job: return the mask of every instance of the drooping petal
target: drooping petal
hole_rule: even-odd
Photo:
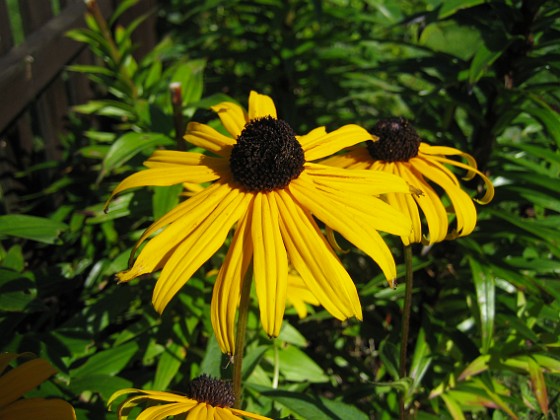
[[[306,173],[313,177],[313,182],[319,186],[329,190],[338,190],[346,193],[355,193],[367,195],[378,195],[390,192],[398,192],[411,193],[410,185],[400,177],[388,172],[355,169],[351,170],[328,166],[320,164],[306,163]]]
[[[354,146],[349,148],[348,152],[335,155],[327,158],[318,162],[324,165],[342,168],[357,169],[370,169],[372,164],[372,159],[366,147],[360,146]]]
[[[422,190],[422,195],[418,196],[414,196],[414,199],[424,214],[429,233],[427,240],[422,239],[423,242],[430,244],[443,241],[447,235],[448,227],[448,219],[446,210],[438,194],[424,178],[421,172],[417,171],[414,165],[415,159],[411,159],[410,165],[399,165],[399,171],[401,176],[411,184]]]
[[[396,267],[392,253],[376,229],[380,225],[392,223],[391,227],[396,228],[401,236],[410,235],[410,223],[403,214],[386,203],[371,196],[363,196],[363,200],[350,199],[350,197],[335,199],[330,195],[314,188],[312,184],[306,183],[300,178],[296,182],[292,182],[290,189],[296,199],[300,203],[331,228],[339,232],[349,241],[362,250],[376,262],[384,273],[388,281],[392,282],[396,277]],[[376,213],[376,207],[380,209],[382,215]],[[364,205],[368,208],[364,209],[359,207]]]
[[[29,398],[31,399],[24,399],[14,402],[8,406],[0,409],[0,419],[30,419],[53,420],[76,420],[74,408],[66,401],[59,399]]]
[[[288,274],[288,281],[287,300],[295,309],[300,319],[307,317],[307,303],[317,306],[321,304],[320,303],[314,294],[308,289],[303,280],[299,275]]]
[[[330,133],[328,133],[322,136],[317,136],[313,141],[305,142],[306,144],[304,150],[305,158],[308,162],[323,158],[332,155],[345,148],[367,140],[371,140],[373,136],[364,129],[358,125],[350,124],[342,127]]]
[[[234,139],[238,138],[247,122],[248,118],[242,107],[232,102],[223,102],[210,108],[218,114],[218,115],[224,127]]]
[[[410,245],[410,243],[418,243],[422,241],[422,226],[419,211],[415,199],[417,199],[410,194],[398,193],[390,193],[385,196],[387,203],[399,210],[409,218],[412,224],[412,228],[409,235],[400,236],[404,245]],[[387,172],[392,173],[404,179],[400,170],[402,165],[391,162],[385,162],[383,170]]]
[[[483,181],[485,185],[485,193],[483,197],[479,199],[475,198],[473,200],[481,204],[486,204],[490,202],[493,198],[494,194],[494,188],[493,184],[486,175],[485,175],[476,168],[476,163],[470,155],[462,154],[470,157],[474,163],[474,167],[463,163],[441,157],[432,157],[433,160],[440,163],[447,164],[467,170],[467,175],[464,176],[463,179],[468,181],[478,175]]]
[[[462,190],[461,187],[452,182],[442,169],[442,165],[432,161],[428,161],[422,158],[417,158],[414,163],[416,169],[432,182],[440,186],[448,196],[451,201],[456,218],[457,230],[456,235],[463,236],[470,234],[475,229],[477,218],[477,212],[472,200],[469,195]]]
[[[24,394],[33,389],[56,373],[57,371],[50,363],[43,359],[38,358],[30,360],[9,371],[0,377],[0,390],[3,390],[0,394],[0,407],[4,407],[14,402]]]
[[[146,186],[169,186],[187,182],[198,183],[208,182],[217,179],[221,176],[214,169],[204,166],[196,166],[192,167],[182,166],[174,166],[172,167],[162,167],[154,169],[148,169],[132,174],[119,183],[106,203],[105,206],[106,209],[114,196],[128,189]]]
[[[208,156],[199,153],[162,150],[156,150],[143,165],[149,168],[159,168],[182,167],[187,171],[193,170],[192,166],[204,166],[219,172],[229,167],[229,163],[227,159]]]
[[[238,409],[230,408],[228,410],[240,416],[247,417],[254,420],[272,420],[270,418],[253,413],[252,413]]]
[[[230,229],[242,216],[246,212],[251,195],[243,193],[236,189],[231,189],[228,194],[211,213],[206,215],[202,222],[192,230],[190,234],[179,244],[167,261],[156,284],[153,295],[153,304],[156,310],[161,313],[172,298],[190,278],[198,268],[216,252],[224,242]]]
[[[332,188],[326,183],[316,181],[316,177],[304,173],[290,184],[290,189],[304,188],[306,197],[304,197],[307,208],[329,226],[334,227],[330,224],[330,220],[324,220],[312,210],[317,206],[328,207],[335,207],[343,209],[337,219],[339,224],[351,218],[356,219],[368,225],[363,227],[364,230],[371,228],[400,236],[409,234],[411,228],[410,221],[402,213],[371,193],[354,192],[350,194],[345,190],[342,183],[338,188]],[[328,206],[322,205],[319,201],[325,199],[330,200]],[[403,183],[402,179],[386,174]],[[352,218],[346,213],[351,212]]]
[[[252,229],[251,229],[254,252],[253,262],[255,285],[263,328],[269,336],[275,337],[279,335],[285,309],[288,269],[287,254],[282,239],[279,227],[279,214],[274,192],[269,193],[260,193],[256,194],[253,205]]]
[[[277,119],[277,113],[276,108],[273,101],[270,97],[266,95],[260,94],[254,91],[251,91],[249,97],[248,109],[248,114],[249,120],[270,116]]]
[[[231,189],[227,184],[216,183],[177,206],[148,228],[134,247],[131,258],[145,239],[162,228],[168,226],[163,231],[149,241],[143,249],[130,269],[117,275],[119,281],[125,282],[144,274],[150,273],[160,266],[162,261],[186,238],[214,211],[221,201],[230,193]]]
[[[301,276],[309,290],[315,295],[323,307],[335,317],[342,320],[354,316],[358,319],[362,319],[361,307],[355,286],[348,274],[330,247],[310,214],[304,211],[287,191],[280,189],[277,193],[277,202],[280,213],[280,230],[291,262]]]
[[[187,403],[177,403],[166,405],[161,405],[149,407],[144,410],[138,415],[137,420],[161,420],[169,418],[171,416],[187,413],[193,409],[198,403],[195,401]]]
[[[240,220],[237,227],[223,264],[217,276],[213,290],[211,309],[211,320],[216,338],[223,353],[233,355],[235,348],[235,322],[242,284],[252,259],[253,249],[251,238],[251,204],[249,210]]]
[[[184,139],[196,146],[201,147],[218,155],[223,157],[228,158],[231,153],[231,150],[236,141],[235,139],[226,136],[218,132],[218,131],[207,125],[194,122],[190,122],[187,127],[187,132]]]

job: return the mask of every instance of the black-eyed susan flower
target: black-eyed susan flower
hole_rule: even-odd
[[[232,420],[246,418],[257,420],[270,420],[269,418],[238,409],[232,408],[235,400],[231,383],[203,375],[189,382],[188,390],[185,395],[169,392],[149,391],[132,388],[125,389],[118,391],[112,395],[109,401],[109,405],[123,395],[136,393],[121,403],[118,409],[118,419],[126,419],[128,412],[140,403],[145,402],[152,403],[150,407],[144,409],[138,417],[139,420],[158,420],[186,414],[186,419],[225,420]]]
[[[160,313],[197,269],[221,247],[231,229],[236,228],[228,251],[215,283],[211,307],[211,318],[218,342],[225,353],[233,354],[235,317],[244,277],[252,265],[262,325],[269,336],[275,337],[279,334],[285,308],[289,262],[300,275],[306,286],[332,315],[341,320],[354,316],[361,320],[361,307],[354,284],[322,233],[314,217],[341,234],[376,261],[389,280],[396,278],[395,264],[391,252],[376,229],[398,235],[408,235],[411,228],[409,220],[400,212],[375,196],[391,192],[409,193],[410,187],[403,179],[384,172],[346,170],[313,163],[344,148],[372,138],[367,131],[356,125],[347,125],[328,134],[323,126],[298,137],[286,121],[278,119],[273,101],[268,96],[250,92],[248,114],[237,104],[225,102],[213,107],[230,136],[224,135],[207,125],[191,122],[184,138],[193,145],[206,149],[210,154],[157,150],[145,163],[148,169],[129,176],[115,188],[113,195],[134,187],[184,183],[209,184],[154,223],[146,230],[135,247],[135,252],[145,240],[155,234],[143,248],[130,269],[117,275],[122,282],[162,269],[153,293],[153,304]]]
[[[476,161],[472,156],[452,147],[432,146],[422,141],[416,131],[408,121],[401,117],[382,120],[375,125],[371,133],[379,138],[374,141],[367,141],[365,146],[356,146],[347,153],[327,159],[322,163],[343,168],[380,171],[397,175],[423,192],[418,195],[391,193],[385,195],[386,201],[409,216],[412,222],[413,230],[407,235],[402,235],[403,244],[423,242],[429,244],[470,234],[476,226],[477,212],[470,195],[465,192],[456,176],[447,166],[452,166],[467,171],[463,180],[469,180],[478,175],[484,183],[486,191],[482,198],[473,200],[481,204],[486,204],[493,198],[494,188],[489,179],[477,169]],[[455,215],[455,228],[449,233],[449,225],[448,212]],[[423,236],[420,209],[423,213],[429,234]],[[465,162],[450,159],[449,155],[463,158]],[[449,202],[447,207],[440,196],[446,195]]]
[[[42,398],[24,398],[24,394],[34,389],[58,371],[44,359],[36,358],[29,353],[18,354],[14,353],[1,353],[0,358],[0,419],[42,419],[63,420],[76,419],[73,407],[66,401],[55,398],[50,399]],[[20,357],[33,358],[11,369],[10,364]]]

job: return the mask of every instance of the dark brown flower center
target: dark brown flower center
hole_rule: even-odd
[[[367,146],[370,156],[376,160],[380,160],[390,162],[401,161],[405,162],[418,155],[419,147],[421,140],[413,126],[405,119],[400,117],[379,120],[372,130],[372,133],[380,139],[377,141],[368,141]]]
[[[234,178],[241,186],[250,191],[267,192],[285,187],[302,173],[305,161],[303,150],[292,129],[285,121],[269,117],[255,119],[246,124],[232,150],[230,161],[230,167]]]
[[[206,375],[202,375],[194,379],[187,385],[187,390],[186,395],[191,398],[199,402],[204,402],[216,407],[233,407],[235,399],[231,383],[220,379],[216,379]]]

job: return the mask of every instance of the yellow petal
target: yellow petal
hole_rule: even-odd
[[[0,353],[0,375],[1,375],[11,362],[21,356],[25,354],[25,353],[21,354],[13,353]],[[32,354],[28,354],[32,357],[35,356]]]
[[[352,169],[370,169],[373,161],[366,147],[360,146],[351,147],[347,153],[343,153],[329,157],[319,162],[324,165]]]
[[[153,304],[156,310],[161,313],[173,297],[191,277],[197,269],[217,251],[224,242],[230,229],[241,217],[246,212],[251,195],[243,193],[233,188],[211,213],[197,226],[185,238],[174,250],[172,254],[166,262],[154,289],[153,298]]]
[[[326,135],[327,133],[326,128],[323,126],[314,129],[304,135],[296,136],[296,138],[301,145],[304,151],[306,150],[310,144],[314,143],[318,139]]]
[[[276,192],[256,194],[253,206],[252,228],[251,232],[254,251],[253,266],[254,270],[255,288],[257,295],[263,328],[269,336],[275,337],[279,335],[285,309],[288,269],[287,254],[282,239],[279,227],[279,215],[275,197]]]
[[[302,173],[298,179],[292,181],[289,188],[305,188],[307,195],[313,195],[316,200],[312,200],[308,197],[302,197],[305,201],[307,208],[329,226],[334,229],[327,220],[324,220],[312,210],[317,205],[323,207],[330,207],[315,201],[321,199],[329,199],[330,205],[345,209],[336,220],[344,222],[348,219],[354,219],[364,223],[363,230],[372,228],[400,236],[409,234],[411,229],[410,220],[402,213],[371,193],[365,195],[356,190],[349,194],[342,183],[337,188],[327,187],[322,183],[316,182],[317,178],[306,173]],[[386,173],[401,182],[408,188],[408,184],[401,179]],[[348,185],[348,191],[354,188]]]
[[[26,362],[7,372],[0,377],[0,390],[3,390],[0,394],[0,407],[4,407],[13,402],[29,391],[33,389],[40,384],[56,373],[57,371],[50,363],[43,359],[38,358]]]
[[[235,140],[240,135],[248,120],[246,113],[240,106],[232,102],[223,102],[211,108],[218,114],[218,115],[224,127],[231,135]]]
[[[422,191],[422,195],[415,195],[414,199],[423,212],[428,228],[429,234],[425,243],[430,244],[443,241],[446,237],[448,229],[448,219],[446,210],[440,198],[437,193],[425,180],[421,172],[417,171],[414,165],[415,159],[410,159],[410,165],[400,165],[400,174],[408,182]]]
[[[199,403],[194,407],[190,410],[186,418],[186,420],[214,420],[214,417],[209,415],[208,410],[208,405],[204,403]]]
[[[172,416],[187,413],[193,409],[193,407],[199,404],[195,401],[188,403],[184,403],[180,404],[176,403],[168,405],[164,405],[149,407],[144,410],[138,415],[137,420],[159,420],[166,419]]]
[[[422,240],[422,226],[418,207],[412,195],[403,193],[390,193],[385,196],[386,200],[390,205],[399,210],[411,220],[412,228],[409,235],[401,236],[404,245],[408,245],[411,243],[420,243]],[[400,163],[388,162],[385,165],[386,170],[399,176],[400,170]],[[405,179],[402,175],[401,173],[401,178]]]
[[[184,139],[196,146],[201,147],[220,156],[228,158],[231,153],[231,149],[236,142],[236,140],[220,133],[211,127],[207,125],[194,122],[190,122],[187,127],[187,132]]]
[[[312,161],[332,155],[345,148],[367,140],[371,140],[372,136],[364,129],[357,125],[349,124],[351,125],[346,125],[330,133],[321,136],[317,136],[313,141],[307,142],[304,150],[306,162]]]
[[[461,187],[450,181],[449,177],[445,175],[442,168],[446,169],[439,163],[419,158],[413,163],[416,169],[432,182],[440,186],[445,191],[452,203],[454,212],[456,216],[457,232],[457,236],[464,236],[470,234],[474,229],[476,225],[477,217],[476,209],[469,195],[464,192]]]
[[[434,160],[441,163],[447,164],[467,170],[467,175],[462,178],[467,181],[473,178],[477,175],[482,178],[485,185],[485,194],[482,198],[478,199],[473,199],[477,202],[481,204],[486,204],[490,202],[493,198],[494,194],[494,187],[491,181],[481,172],[476,168],[476,162],[474,167],[473,167],[463,163],[448,159],[439,157],[430,157]]]
[[[180,167],[188,167],[189,171],[191,166],[204,166],[216,170],[229,167],[229,163],[227,159],[208,156],[200,153],[186,152],[181,152],[169,150],[156,150],[144,164],[147,168],[165,168],[177,166]]]
[[[270,116],[277,119],[277,114],[275,105],[273,101],[270,97],[266,95],[260,94],[254,91],[251,91],[249,97],[249,108],[248,112],[249,120]]]
[[[161,262],[184,240],[212,213],[231,191],[231,187],[227,184],[217,183],[177,206],[148,228],[134,247],[131,258],[146,238],[169,224],[167,228],[158,234],[147,243],[136,260],[132,268],[117,275],[119,281],[125,282],[144,274],[152,272],[162,265]]]
[[[399,192],[410,193],[410,187],[408,183],[398,176],[388,172],[382,171],[363,170],[353,169],[345,169],[318,164],[310,163],[305,164],[306,173],[313,177],[313,182],[319,187],[328,190],[338,190],[346,193],[357,193],[365,195],[378,195],[390,192]]]
[[[113,191],[105,206],[106,209],[114,196],[128,189],[146,186],[169,186],[179,184],[186,182],[199,183],[208,182],[219,178],[220,174],[216,173],[214,169],[203,166],[188,167],[186,166],[179,166],[177,167],[168,167],[153,169],[149,169],[134,173],[123,180],[118,185]]]
[[[396,227],[400,229],[398,234],[402,236],[409,235],[411,227],[409,222],[402,213],[387,204],[382,202],[374,197],[364,196],[362,200],[350,201],[356,197],[347,196],[344,202],[344,198],[335,200],[332,196],[314,188],[311,184],[302,182],[301,176],[297,181],[291,182],[290,189],[296,199],[304,208],[308,208],[314,215],[330,227],[339,232],[349,241],[368,255],[380,266],[388,281],[393,281],[396,277],[396,266],[391,252],[386,244],[376,230],[376,226],[392,223]],[[385,213],[385,217],[376,214],[376,207],[380,209]],[[369,211],[359,207],[365,204]],[[395,214],[397,218],[395,223]]]
[[[242,285],[252,258],[253,249],[251,240],[250,221],[250,210],[241,219],[238,225],[223,264],[218,274],[213,290],[211,309],[211,320],[216,338],[223,353],[233,355],[235,348],[235,321]]]
[[[240,416],[247,417],[254,420],[272,420],[270,418],[256,414],[245,411],[239,409],[235,409],[231,408],[230,411]]]
[[[285,190],[278,190],[277,203],[279,208],[281,233],[291,262],[304,281],[307,287],[317,298],[323,307],[338,319],[345,319],[352,316],[362,319],[361,307],[355,286],[348,274],[326,241],[310,214],[306,213]]]
[[[0,419],[30,419],[53,420],[75,420],[76,416],[73,407],[67,402],[60,399],[29,398],[17,401],[0,410]]]

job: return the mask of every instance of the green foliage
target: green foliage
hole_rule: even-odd
[[[182,391],[186,381],[202,373],[229,379],[232,370],[211,333],[209,306],[214,278],[225,254],[221,250],[189,282],[160,317],[150,306],[153,276],[118,285],[113,275],[126,268],[132,247],[145,228],[181,200],[182,187],[136,190],[114,199],[107,214],[103,207],[117,181],[141,167],[141,163],[154,149],[183,147],[174,121],[204,120],[216,126],[208,107],[229,97],[244,101],[250,88],[272,95],[281,115],[300,133],[319,124],[335,128],[352,121],[370,129],[380,117],[404,116],[412,120],[427,143],[453,146],[472,154],[497,187],[494,201],[479,209],[478,229],[468,237],[427,247],[414,246],[415,281],[408,376],[400,379],[398,363],[403,286],[390,290],[374,264],[354,249],[340,256],[359,288],[365,321],[338,322],[316,307],[303,321],[289,308],[281,335],[273,342],[262,334],[256,308],[250,312],[244,374],[246,409],[275,418],[397,418],[401,394],[416,418],[531,418],[560,416],[560,277],[560,202],[557,185],[560,172],[560,6],[556,1],[392,0],[368,1],[213,1],[173,0],[159,5],[161,41],[146,57],[136,60],[130,36],[142,19],[122,28],[117,17],[136,1],[123,1],[110,21],[110,33],[89,13],[86,27],[68,34],[86,45],[98,58],[96,65],[73,65],[70,70],[87,74],[96,89],[96,98],[75,108],[73,133],[65,139],[64,160],[22,170],[21,181],[30,183],[38,175],[55,174],[46,189],[21,199],[22,214],[0,215],[0,347],[3,351],[34,352],[49,360],[61,373],[37,392],[39,396],[65,398],[76,407],[79,418],[104,418],[110,394],[125,387]],[[180,114],[174,111],[169,85],[179,81],[181,88]],[[402,258],[398,238],[388,238],[398,262]]]

